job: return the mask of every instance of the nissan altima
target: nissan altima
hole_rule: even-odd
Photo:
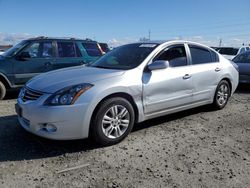
[[[210,104],[216,109],[223,109],[234,92],[238,84],[239,74],[237,70],[237,66],[209,47],[197,43],[185,41],[177,41],[155,42],[151,41],[146,43],[136,43],[124,45],[112,50],[95,62],[89,65],[63,69],[46,73],[35,77],[24,86],[19,95],[16,110],[20,124],[23,128],[32,133],[42,137],[59,140],[78,139],[91,137],[100,144],[105,145],[110,145],[118,143],[126,137],[132,129],[135,123],[141,122],[149,119],[192,108],[203,105]]]

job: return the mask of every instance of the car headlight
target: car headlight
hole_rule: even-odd
[[[51,96],[45,101],[45,105],[59,106],[62,105],[71,105],[75,103],[75,102],[81,95],[82,94],[92,87],[93,87],[93,85],[88,83],[83,83],[85,84],[81,84],[65,88],[61,90],[60,90]]]

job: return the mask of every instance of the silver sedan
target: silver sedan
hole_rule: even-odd
[[[72,139],[78,139],[90,137],[102,145],[109,145],[117,143],[124,139],[131,131],[135,123],[141,122],[149,119],[192,108],[203,105],[210,104],[216,109],[223,109],[227,103],[229,98],[234,92],[238,84],[239,74],[237,70],[237,66],[212,49],[206,46],[197,43],[185,41],[178,41],[156,42],[151,41],[146,43],[138,43],[128,44],[117,48],[108,53],[92,64],[85,66],[63,69],[46,73],[36,77],[27,83],[20,93],[16,107],[19,121],[22,127],[28,131],[37,135],[51,139],[63,140]]]

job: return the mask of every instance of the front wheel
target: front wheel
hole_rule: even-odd
[[[230,87],[228,81],[224,80],[222,80],[218,85],[215,93],[213,105],[215,109],[223,109],[226,105],[229,99],[231,92]]]
[[[97,143],[98,143],[105,146],[115,144],[121,141],[129,134],[133,127],[135,119],[134,111],[133,107],[130,102],[123,98],[117,97],[106,100],[99,107],[97,111],[94,115],[93,121],[91,127],[91,135]]]
[[[6,93],[6,88],[4,84],[0,81],[0,100],[1,100],[5,97]]]

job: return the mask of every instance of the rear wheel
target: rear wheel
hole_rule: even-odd
[[[101,144],[102,145],[112,145],[117,143],[121,141],[129,134],[133,127],[135,118],[134,111],[134,110],[130,102],[123,98],[117,97],[116,98],[112,98],[107,100],[102,103],[96,113],[91,126],[91,135],[97,143]]]
[[[6,88],[4,84],[0,81],[0,100],[1,100],[5,97],[6,93]]]
[[[223,109],[226,105],[229,99],[231,92],[230,86],[228,82],[229,81],[223,80],[218,84],[218,85],[215,93],[213,105],[216,109]]]

